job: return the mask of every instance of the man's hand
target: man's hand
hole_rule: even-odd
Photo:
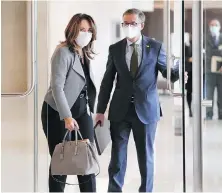
[[[96,114],[95,122],[97,123],[100,122],[102,127],[104,124],[105,115],[103,114],[97,113],[99,114]]]
[[[192,58],[191,56],[188,60],[188,62],[192,62]]]
[[[222,66],[219,70],[220,73],[222,73]]]
[[[188,74],[189,73],[185,72],[185,78],[184,76],[185,85],[187,83],[188,79]]]

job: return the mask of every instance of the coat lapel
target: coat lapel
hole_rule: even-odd
[[[77,54],[75,56],[75,60],[73,66],[72,67],[74,71],[78,73],[81,77],[85,79],[85,77],[83,69],[79,58]]]
[[[90,60],[85,56],[86,65],[87,65],[89,70],[90,78],[95,88],[96,88],[95,85],[94,77],[92,69]]]

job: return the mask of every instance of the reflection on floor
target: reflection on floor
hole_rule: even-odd
[[[173,118],[173,108],[172,110],[173,99],[169,97],[160,97],[164,115],[159,124],[156,139],[155,147],[156,151],[155,156],[155,179],[154,192],[182,192],[183,183],[182,174],[182,136],[174,136],[174,127],[172,126]],[[17,120],[17,127],[10,131],[2,131],[2,182],[2,192],[33,191],[33,144],[31,136],[31,132],[21,134],[18,130],[25,125]],[[222,122],[215,120],[205,122],[203,132],[203,161],[204,191],[212,191],[222,192],[222,169],[221,165],[222,161],[222,137]],[[138,169],[137,160],[133,139],[131,139],[129,144],[128,153],[128,167],[125,181],[124,192],[137,192],[140,182],[140,177]],[[47,191],[47,179],[49,158],[47,152],[47,147],[46,142],[40,130],[39,149],[39,182],[38,186],[41,193]],[[187,191],[192,191],[193,172],[192,163],[193,159],[192,144],[192,118],[186,130],[186,165],[187,187]],[[100,158],[101,168],[101,173],[97,179],[98,192],[106,192],[107,190],[108,177],[107,172],[110,156],[110,146]],[[78,186],[66,186],[66,192],[79,192]],[[68,181],[73,183],[76,182],[75,177],[68,177]],[[2,128],[7,128],[7,123],[2,122]],[[20,139],[16,140],[16,135]],[[20,116],[26,116],[21,113]],[[20,111],[22,113],[22,108],[21,106]]]

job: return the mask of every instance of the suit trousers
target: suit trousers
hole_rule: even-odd
[[[60,121],[58,112],[53,109],[44,101],[42,109],[42,123],[44,132],[48,142],[50,156],[52,156],[55,146],[59,143],[61,143],[67,130],[65,128],[64,121]],[[71,111],[80,128],[80,131],[84,139],[88,139],[92,142],[94,142],[94,137],[93,124],[92,117],[88,115],[86,105],[86,98],[78,98],[77,101],[72,108]],[[91,174],[93,175],[77,176],[79,184],[80,192],[96,192],[96,185],[95,174]],[[64,192],[65,184],[57,182],[52,178],[51,173],[49,167],[49,192]],[[66,181],[67,176],[53,176],[57,179],[63,182],[67,182]],[[72,132],[72,140],[76,139],[75,138],[75,132]]]
[[[217,87],[217,100],[218,112],[218,116],[221,120],[222,118],[222,74],[216,73],[207,73],[206,76],[206,99],[209,100],[213,100],[214,96],[215,87],[216,89]],[[206,114],[207,118],[212,118],[213,116],[213,107],[207,107],[206,110]]]
[[[122,188],[124,184],[124,180],[127,164],[127,148],[130,134],[132,130],[137,152],[137,156],[141,178],[141,184],[138,192],[152,192],[153,188],[154,163],[154,142],[157,124],[157,122],[150,123],[146,125],[141,122],[138,117],[135,108],[134,103],[131,103],[127,114],[124,120],[120,122],[116,122],[110,121],[110,128],[112,143],[111,160],[109,166],[108,173],[109,171],[109,177],[108,192],[122,192]]]

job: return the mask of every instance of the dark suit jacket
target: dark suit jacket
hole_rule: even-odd
[[[127,43],[126,38],[120,41],[115,44],[110,46],[106,72],[105,73],[101,85],[98,100],[97,113],[104,113],[107,107],[110,98],[110,94],[113,87],[113,82],[117,74],[117,81],[114,93],[110,104],[109,113],[109,120],[114,121],[119,121],[123,120],[128,110],[130,102],[132,95],[134,95],[135,101],[135,106],[137,114],[140,120],[145,124],[158,121],[160,118],[160,111],[159,96],[157,90],[157,78],[159,70],[166,79],[167,75],[166,54],[161,43],[148,37],[143,36],[142,45],[142,60],[137,73],[136,78],[132,77],[130,72],[128,69],[125,58],[126,44]],[[171,78],[172,82],[173,82],[179,79],[179,66],[175,67],[177,68],[172,69]]]
[[[206,50],[206,59],[204,68],[204,72],[207,73],[211,72],[211,60],[212,56],[218,56],[222,57],[222,50],[219,50],[218,48],[221,44],[222,46],[222,34],[220,34],[219,41],[219,42],[218,46],[215,46],[212,35],[209,32],[206,36],[205,40],[204,41],[204,46]]]

